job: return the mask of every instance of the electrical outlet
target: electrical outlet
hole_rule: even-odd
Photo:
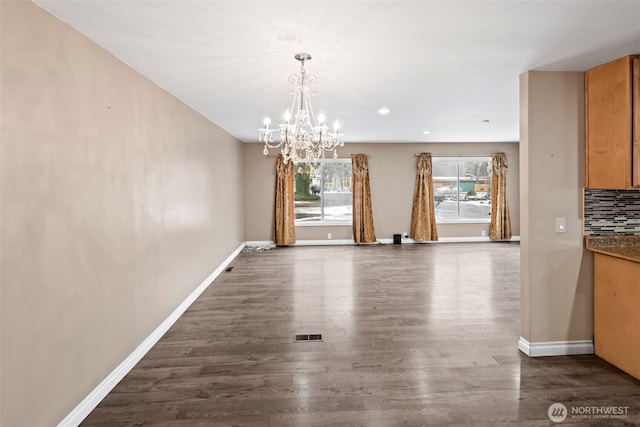
[[[408,233],[406,232],[404,232],[403,235],[404,238],[408,238]]]
[[[327,239],[331,240],[332,238],[332,233],[328,233],[327,235]]]

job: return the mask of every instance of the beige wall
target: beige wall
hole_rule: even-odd
[[[242,145],[238,141],[31,2],[2,2],[1,7],[1,108],[1,270],[1,426],[8,427],[56,425],[144,340],[170,313],[244,241],[242,187]]]
[[[555,341],[592,340],[593,333],[592,254],[583,248],[581,196],[584,183],[584,72],[538,72],[532,71],[520,75],[521,109],[520,174],[521,186],[521,225],[522,337],[531,343]],[[566,217],[566,233],[555,233],[555,217]]]
[[[394,144],[372,143],[347,143],[339,151],[340,157],[348,157],[353,153],[364,153],[369,155],[369,164],[372,204],[377,239],[392,239],[393,235],[410,231],[411,212],[416,168],[416,152],[430,152],[435,156],[464,156],[489,155],[494,152],[503,151],[508,155],[509,164],[508,177],[508,198],[512,223],[513,234],[518,236],[520,231],[519,208],[519,147],[517,143],[483,143],[423,144],[410,143]],[[271,240],[271,229],[275,158],[265,157],[262,153],[263,146],[259,144],[244,144],[245,178],[245,236],[247,241],[258,241]],[[296,227],[296,240],[327,240],[327,233],[332,232],[332,239],[352,239],[351,226],[336,227],[319,226],[321,227]],[[439,237],[480,237],[483,230],[488,234],[488,224],[438,224]]]

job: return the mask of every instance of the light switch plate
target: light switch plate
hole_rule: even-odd
[[[556,233],[562,233],[566,232],[565,219],[565,217],[556,217]]]

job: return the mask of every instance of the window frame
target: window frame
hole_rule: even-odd
[[[324,212],[325,207],[324,188],[324,182],[322,180],[320,184],[321,189],[320,208],[320,212],[321,220],[317,221],[306,221],[295,218],[295,200],[294,203],[294,223],[295,227],[308,227],[337,226],[347,226],[351,227],[353,223],[353,213],[352,211],[349,220],[342,221],[330,220],[324,220],[325,215]],[[339,163],[352,164],[352,158],[341,157],[336,159],[332,158],[320,159],[309,163],[312,164],[337,164]],[[297,166],[307,163],[304,161],[299,161],[294,164],[294,173],[297,174]],[[353,193],[353,182],[351,182],[351,196]],[[320,175],[324,181],[324,174],[324,172]]]
[[[478,217],[476,218],[460,218],[460,202],[459,197],[456,197],[456,210],[458,218],[454,219],[450,218],[438,218],[437,211],[436,212],[436,224],[489,224],[491,221],[491,210],[493,207],[489,200],[489,215],[485,218]],[[450,161],[457,161],[457,181],[458,195],[460,190],[460,162],[484,161],[488,161],[491,169],[492,161],[492,157],[489,155],[475,155],[471,156],[432,156],[432,163],[437,160]],[[489,173],[490,180],[489,183],[489,190],[491,187],[492,172],[490,168]],[[432,166],[432,178],[435,182],[435,174],[433,174],[434,167]],[[435,186],[433,189],[435,198]]]

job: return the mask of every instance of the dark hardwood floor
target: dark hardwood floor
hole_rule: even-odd
[[[627,407],[627,418],[567,418],[561,425],[640,425],[640,383],[593,355],[562,357],[528,358],[517,350],[520,322],[519,247],[517,243],[451,244],[295,247],[241,253],[232,263],[233,270],[221,274],[175,325],[85,420],[85,426],[318,426],[521,425],[542,426],[555,425],[546,414],[551,403],[563,403],[570,411],[575,407]],[[322,334],[322,341],[294,343],[294,334]]]

